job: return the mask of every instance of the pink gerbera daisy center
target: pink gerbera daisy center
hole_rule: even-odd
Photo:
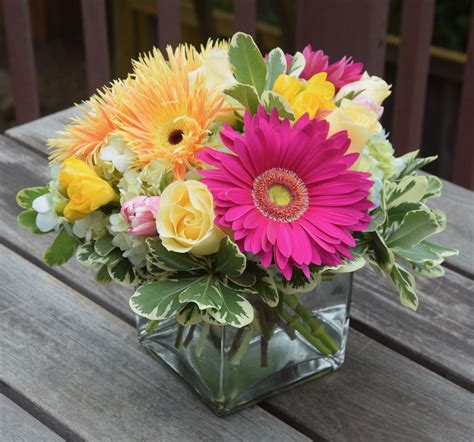
[[[290,170],[278,167],[269,169],[256,177],[253,183],[252,194],[253,200],[256,207],[264,216],[272,221],[290,223],[295,221],[303,215],[308,207],[308,191],[303,181],[297,174]]]

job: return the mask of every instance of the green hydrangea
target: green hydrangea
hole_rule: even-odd
[[[395,158],[394,154],[394,150],[385,132],[373,136],[368,140],[367,146],[369,153],[378,163],[378,167],[383,173],[383,178],[388,178],[395,174],[399,173],[403,167],[403,161],[399,158]]]

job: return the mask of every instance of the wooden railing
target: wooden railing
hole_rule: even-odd
[[[295,46],[300,48],[309,43],[322,48],[332,57],[339,57],[350,53],[357,60],[363,61],[368,71],[383,76],[389,0],[296,0]],[[435,0],[404,0],[403,5],[401,29],[401,43],[398,55],[395,98],[392,127],[392,139],[399,155],[421,144],[423,121],[429,66],[429,54],[434,16]],[[22,123],[39,117],[39,103],[28,4],[28,0],[3,0],[6,37],[17,123]],[[453,182],[474,190],[474,6],[471,15],[470,36],[454,157]],[[88,88],[89,93],[107,83],[111,77],[106,14],[106,0],[81,0]],[[181,5],[179,0],[154,0],[157,13],[158,44],[161,49],[168,44],[174,45],[180,42]],[[234,29],[257,35],[256,0],[234,0]],[[194,2],[205,10],[211,6],[208,0]]]

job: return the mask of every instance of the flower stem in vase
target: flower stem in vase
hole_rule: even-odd
[[[184,327],[185,326],[179,325],[175,342],[175,346],[178,350],[181,346],[182,340],[183,335]]]
[[[201,354],[208,335],[210,330],[210,324],[206,322],[207,323],[204,323],[203,327],[195,348],[196,355],[199,357]]]
[[[252,328],[247,326],[246,328],[245,326],[245,334],[244,334],[239,346],[233,356],[231,357],[230,362],[235,365],[241,364],[240,363],[240,362],[248,347],[253,336],[254,332]]]
[[[193,336],[194,336],[194,332],[196,328],[196,325],[191,325],[189,329],[183,344],[183,345],[186,349],[187,347],[192,340]]]

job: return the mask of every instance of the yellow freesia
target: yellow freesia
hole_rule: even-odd
[[[218,251],[220,242],[224,235],[214,224],[214,205],[212,195],[207,187],[203,183],[193,180],[175,181],[165,188],[160,198],[160,208],[156,216],[157,229],[163,244],[168,250],[181,253],[190,252],[196,255],[208,255]]]
[[[59,176],[59,187],[62,193],[68,197],[69,201],[65,207],[63,213],[66,218],[70,221],[76,221],[86,217],[100,207],[105,205],[112,201],[118,201],[118,196],[109,183],[102,179],[95,173],[94,169],[85,162],[78,159],[69,158],[65,160]]]
[[[382,127],[378,121],[377,115],[374,111],[363,105],[347,99],[343,99],[339,107],[331,112],[325,119],[329,122],[330,126],[329,131],[329,136],[340,131],[347,131],[351,142],[349,152],[356,152],[361,153],[369,138],[371,136],[382,131]]]
[[[326,80],[327,74],[323,72],[315,75],[306,82],[290,76],[282,74],[276,80],[273,87],[273,92],[280,94],[288,101],[297,119],[306,113],[308,114],[310,119],[313,119],[319,111],[335,109],[335,105],[333,99],[335,92],[335,88],[333,84]]]

